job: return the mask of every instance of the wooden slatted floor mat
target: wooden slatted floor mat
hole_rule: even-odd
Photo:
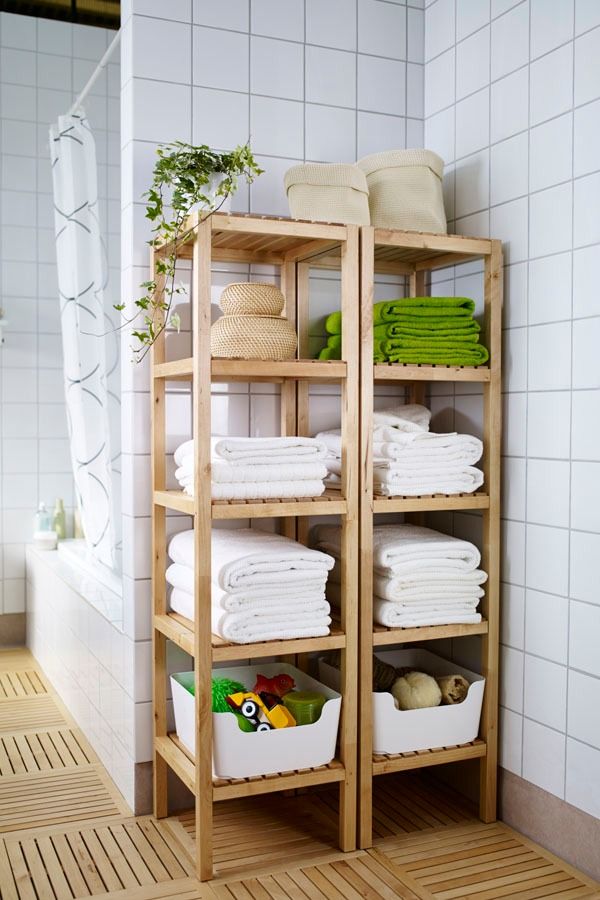
[[[75,767],[92,763],[95,759],[87,747],[87,743],[78,729],[66,728],[57,728],[56,730],[0,734],[0,776],[4,776],[49,770]]]

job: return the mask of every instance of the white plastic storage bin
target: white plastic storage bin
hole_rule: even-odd
[[[294,166],[285,173],[284,182],[292,218],[348,224],[368,225],[370,221],[367,179],[361,169],[354,165],[346,164],[324,164],[309,163]]]
[[[446,233],[447,227],[442,190],[443,160],[432,151],[409,149],[376,153],[362,159],[357,164],[366,176],[369,194],[370,220],[374,227],[436,233]]]
[[[236,716],[226,713],[213,713],[213,776],[219,778],[241,778],[325,765],[334,759],[341,706],[341,695],[335,690],[322,684],[294,667],[283,663],[269,663],[235,668],[220,668],[213,671],[213,677],[225,677],[240,682],[251,690],[259,673],[270,676],[285,672],[293,677],[297,689],[318,691],[327,697],[318,721],[313,724],[263,732],[244,732],[240,730]],[[195,754],[195,722],[194,697],[182,684],[194,673],[176,673],[171,676],[171,683],[176,730],[180,740],[191,753]]]
[[[413,667],[437,676],[452,674],[462,674],[470,683],[468,694],[462,703],[421,709],[402,711],[396,708],[392,694],[387,692],[373,692],[373,752],[377,754],[395,754],[467,743],[475,739],[478,734],[485,684],[483,677],[422,649],[409,649],[380,652],[375,653],[378,658],[397,667]],[[320,678],[332,687],[339,685],[339,671],[320,659]]]

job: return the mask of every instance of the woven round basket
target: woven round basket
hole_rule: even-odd
[[[220,302],[221,308],[226,315],[279,316],[283,310],[285,299],[283,294],[276,285],[268,283],[246,282],[242,283],[232,283],[226,286],[221,295]]]
[[[287,319],[276,316],[266,316],[246,315],[240,316],[224,315],[211,326],[211,352],[213,357],[270,360],[286,360],[294,357],[297,345],[297,334]]]

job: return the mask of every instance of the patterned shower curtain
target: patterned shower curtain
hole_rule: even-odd
[[[64,382],[72,464],[77,498],[87,545],[96,559],[113,569],[115,562],[115,544],[111,474],[111,457],[105,346],[106,318],[104,303],[105,271],[102,240],[99,222],[96,150],[94,138],[85,115],[81,114],[61,116],[50,130],[50,141],[53,176],[56,250],[63,350]]]

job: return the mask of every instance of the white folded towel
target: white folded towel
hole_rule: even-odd
[[[417,583],[400,584],[397,579],[374,574],[373,585],[374,594],[392,602],[420,602],[430,598],[447,598],[449,602],[453,601],[457,598],[464,599],[480,599],[484,594],[484,590],[475,583],[471,584],[451,581],[449,577],[446,581],[444,575],[435,580],[429,580]]]
[[[376,623],[389,627],[416,627],[449,624],[476,624],[481,622],[481,614],[471,611],[460,611],[453,613],[445,609],[438,611],[434,609],[412,610],[407,611],[398,604],[384,600],[374,599],[373,618]]]
[[[310,549],[295,541],[283,536],[253,529],[224,529],[214,528],[212,532],[211,551],[211,561],[212,579],[224,590],[228,592],[267,585],[277,585],[284,591],[289,585],[303,583],[309,576],[320,577],[325,581],[334,564],[334,559],[325,553]],[[172,561],[192,568],[194,564],[194,534],[192,530],[179,533],[173,537],[168,546],[168,554]]]
[[[291,594],[265,597],[260,595],[254,599],[248,599],[247,595],[229,594],[213,586],[212,599],[212,606],[221,608],[225,612],[264,612],[278,618],[289,615],[291,610],[292,615],[320,613],[323,609],[323,604],[326,600],[325,590],[303,593],[295,592]],[[172,588],[170,595],[169,603],[172,610],[189,619],[194,620],[194,601],[193,594],[179,588]]]
[[[397,607],[398,612],[415,613],[433,610],[441,614],[446,612],[450,614],[461,613],[470,613],[475,611],[480,601],[480,595],[470,597],[462,595],[448,596],[440,592],[427,595],[403,598],[399,600],[390,600],[380,596],[374,591],[374,603],[380,601],[392,604]],[[328,582],[326,594],[328,601],[338,609],[341,605],[341,584],[334,582]]]
[[[299,480],[273,481],[211,482],[211,499],[216,500],[284,499],[321,496],[327,487],[322,479],[312,480]],[[191,477],[178,480],[184,492],[190,496],[194,495],[193,475]]]
[[[275,481],[279,482],[322,479],[327,476],[328,470],[324,462],[274,464],[234,465],[214,457],[211,462],[211,481],[220,483],[237,482]],[[194,465],[193,455],[184,458],[181,464],[175,472],[175,477],[182,485],[190,483],[193,487]]]
[[[327,455],[327,448],[314,438],[302,437],[288,437],[256,438],[211,436],[211,455],[226,461],[233,465],[287,464],[296,462],[303,463],[318,461]],[[190,440],[181,444],[174,453],[176,466],[181,466],[186,458],[194,458],[194,441]]]
[[[323,602],[321,610],[305,614],[301,613],[297,615],[288,613],[277,618],[252,612],[244,612],[232,613],[224,611],[220,606],[211,605],[212,632],[231,642],[244,644],[270,640],[286,640],[295,638],[328,636],[331,622],[328,602]]]
[[[443,494],[450,495],[460,493],[471,493],[478,489],[483,483],[483,472],[475,467],[467,466],[451,471],[430,473],[426,470],[419,472],[415,469],[412,474],[406,471],[399,471],[395,469],[375,467],[373,472],[374,492],[384,496],[416,496],[436,494]]]
[[[470,542],[441,533],[427,527],[408,524],[399,525],[375,525],[373,531],[374,570],[379,574],[388,576],[424,572],[442,573],[471,572],[478,568],[481,558],[479,550]],[[313,533],[313,543],[325,552],[339,558],[340,554],[341,536],[340,526],[325,524],[315,526]]]
[[[278,602],[289,599],[292,604],[296,598],[304,599],[308,596],[320,599],[324,599],[326,576],[320,575],[306,577],[305,573],[299,573],[299,577],[292,581],[286,580],[285,585],[281,581],[270,584],[264,584],[256,588],[244,589],[232,591],[225,591],[213,580],[211,584],[211,594],[213,601],[224,595],[235,599],[230,609],[237,608],[235,604],[239,604],[240,608],[246,603],[252,603],[258,601],[267,602],[271,600]],[[193,596],[194,588],[194,573],[192,567],[174,562],[167,568],[165,576],[167,583],[175,589],[183,591]]]
[[[379,429],[393,428],[394,432],[428,432],[431,416],[431,411],[421,404],[406,404],[373,411],[374,437]],[[377,437],[378,440],[384,439]]]

